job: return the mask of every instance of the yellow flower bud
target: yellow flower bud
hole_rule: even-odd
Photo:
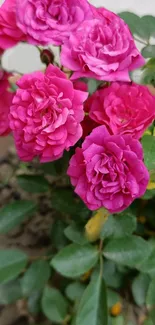
[[[120,302],[116,303],[116,304],[112,306],[111,311],[111,315],[113,316],[117,316],[121,314],[122,310],[122,306],[121,302]]]
[[[150,181],[147,187],[147,190],[154,190],[155,188],[155,182]]]
[[[85,227],[85,231],[87,239],[91,242],[93,242],[99,239],[101,230],[109,215],[109,212],[104,208],[100,208],[95,214],[88,222]]]

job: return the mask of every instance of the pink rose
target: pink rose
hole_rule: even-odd
[[[0,136],[8,135],[10,133],[9,120],[8,116],[10,107],[12,101],[13,95],[12,93],[8,91],[9,85],[8,78],[9,74],[6,73],[1,70],[0,73]]]
[[[94,78],[100,80],[113,81],[117,80],[126,81],[130,81],[129,72],[132,70],[142,66],[145,62],[135,45],[133,38],[128,27],[122,19],[114,15],[113,19],[111,20],[106,17],[102,16],[103,18],[84,21],[75,32],[71,34],[69,40],[62,46],[61,59],[62,65],[74,71],[71,79],[77,79],[81,77],[85,77]]]
[[[88,95],[87,93],[79,90],[75,90],[71,81],[67,79],[65,74],[58,68],[52,65],[49,65],[45,73],[37,72],[23,76],[17,83],[19,87],[13,100],[13,104],[10,110],[10,126],[13,132],[18,154],[21,160],[26,161],[32,160],[35,156],[39,157],[41,162],[46,162],[58,159],[62,156],[65,149],[67,150],[77,142],[82,137],[82,128],[80,124],[84,117],[83,104]]]
[[[0,48],[3,49],[7,49],[15,45],[19,42],[25,40],[25,36],[21,30],[17,27],[16,20],[15,8],[16,0],[5,0],[5,1],[1,7],[0,8]]]
[[[146,129],[150,126],[155,118],[155,96],[152,96],[146,86],[139,85],[132,83],[123,83],[113,82],[109,87],[101,89],[95,92],[91,97],[91,102],[89,98],[89,117],[93,120],[99,125],[106,125],[108,129],[111,134],[131,134],[135,138],[139,139],[143,134]]]
[[[120,212],[127,208],[136,198],[140,197],[145,193],[149,178],[149,174],[143,162],[143,154],[142,147],[139,141],[134,139],[129,135],[110,135],[105,126],[99,126],[93,130],[91,134],[87,137],[83,143],[82,148],[77,148],[75,153],[70,161],[70,165],[68,169],[68,174],[71,178],[72,185],[75,186],[75,191],[81,198],[83,200],[90,210],[95,210],[99,208],[104,207],[109,210],[110,213],[115,213]]]
[[[18,25],[28,37],[30,43],[35,44],[40,44],[44,45],[48,44],[61,45],[70,35],[71,31],[75,31],[81,22],[92,17],[91,8],[87,0],[47,0],[17,0],[17,13]]]

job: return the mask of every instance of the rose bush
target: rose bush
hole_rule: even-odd
[[[122,83],[114,82],[108,87],[106,87],[97,91],[88,99],[89,107],[89,117],[93,120],[99,125],[106,125],[111,134],[129,134],[138,139],[142,136],[147,128],[151,125],[155,118],[155,96],[152,96],[148,89],[144,86],[131,83]]]
[[[85,138],[81,148],[77,148],[75,154],[71,159],[68,174],[71,178],[72,185],[75,186],[75,191],[81,198],[83,200],[90,210],[96,210],[104,206],[107,209],[112,213],[120,212],[127,208],[132,202],[134,200],[144,194],[149,180],[149,174],[143,162],[143,154],[142,147],[139,142],[128,135],[111,136],[104,125],[99,127],[95,128],[89,136]]]
[[[57,0],[59,1],[51,0],[47,0],[46,2],[42,0],[37,1],[35,0],[17,0],[17,19],[19,28],[25,33],[27,34],[29,42],[33,44],[40,44],[44,45],[48,44],[61,45],[70,35],[71,31],[75,31],[81,22],[92,17],[92,13],[91,8],[87,0]]]
[[[83,104],[88,95],[86,92],[74,89],[72,82],[66,78],[65,74],[58,68],[51,65],[47,69],[45,73],[37,72],[24,76],[16,83],[19,87],[16,94],[13,99],[13,104],[10,109],[10,126],[13,132],[18,154],[21,160],[28,161],[32,160],[35,156],[39,157],[41,162],[46,162],[58,159],[62,156],[65,149],[67,150],[77,142],[82,137],[82,128],[80,124],[84,117]]]

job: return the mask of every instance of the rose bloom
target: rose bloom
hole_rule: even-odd
[[[49,65],[45,73],[37,72],[23,76],[17,83],[19,87],[13,100],[13,104],[10,110],[10,126],[13,132],[18,154],[21,160],[26,161],[32,160],[35,156],[39,157],[41,162],[48,162],[58,159],[62,156],[65,149],[67,150],[77,142],[82,137],[82,128],[80,124],[84,117],[83,104],[88,95],[87,92],[74,89],[73,84],[60,69],[52,65]]]
[[[9,116],[8,118],[9,111],[13,96],[13,93],[12,93],[8,91],[9,87],[9,83],[8,80],[9,74],[8,74],[1,70],[0,73],[0,136],[4,136],[9,134],[10,133],[9,120]]]
[[[130,81],[129,72],[130,71],[142,66],[145,62],[135,45],[133,38],[128,27],[122,19],[114,15],[111,20],[101,15],[102,18],[84,21],[74,33],[71,33],[69,40],[62,46],[61,59],[61,64],[73,71],[72,79],[77,79],[81,77],[85,77],[94,78],[99,80],[112,81],[118,80],[125,81]]]
[[[16,0],[5,0],[5,1],[1,7],[0,8],[0,48],[4,50],[10,48],[15,45],[19,42],[25,40],[25,36],[21,30],[17,27],[16,21],[16,17],[15,10]]]
[[[92,13],[91,8],[87,0],[45,0],[28,0],[20,1],[22,0],[17,0],[17,15],[18,25],[28,37],[29,42],[33,44],[40,44],[44,45],[48,44],[61,45],[69,36],[71,31],[75,31],[81,22],[92,17]]]
[[[111,134],[131,134],[135,138],[139,139],[145,131],[152,123],[155,118],[155,96],[152,96],[147,87],[140,85],[132,83],[124,83],[114,82],[108,87],[99,90],[94,93],[89,99],[89,117],[93,120],[99,125],[106,125]]]
[[[70,176],[72,185],[75,186],[75,191],[85,203],[90,210],[95,210],[99,208],[104,207],[109,210],[110,213],[115,213],[120,212],[127,208],[136,198],[140,197],[145,193],[149,178],[149,174],[143,162],[143,154],[142,147],[139,141],[133,138],[129,135],[110,135],[105,126],[99,126],[93,130],[91,134],[87,136],[81,148],[77,148],[75,153],[70,161],[70,165],[68,169],[68,175]]]

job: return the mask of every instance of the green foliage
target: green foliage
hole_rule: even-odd
[[[68,239],[74,243],[81,245],[83,245],[87,243],[88,242],[86,236],[85,238],[84,230],[79,226],[74,223],[70,224],[64,231],[65,235]]]
[[[146,167],[150,170],[154,170],[155,168],[155,159],[153,159],[155,154],[155,137],[149,135],[145,135],[142,140],[142,144],[144,152],[144,159]]]
[[[13,280],[5,284],[1,284],[0,287],[0,304],[2,305],[6,305],[15,303],[16,301],[22,297],[22,292],[20,282],[20,280],[18,279],[14,280]]]
[[[33,262],[25,273],[21,281],[21,285],[23,294],[23,296],[28,296],[41,289],[43,289],[47,282],[50,276],[50,270],[49,263],[46,261],[42,260],[38,260],[34,262]]]
[[[103,253],[105,257],[117,263],[127,266],[135,268],[139,268],[139,267],[143,260],[145,260],[149,254],[150,248],[149,244],[143,239],[139,237],[133,236],[128,236],[120,238],[112,239],[111,239],[105,247]]]
[[[8,232],[17,226],[28,217],[33,214],[36,210],[36,204],[32,201],[25,201],[21,200],[23,201],[19,201],[11,203],[4,207],[0,210],[0,233],[3,234],[7,233]]]
[[[66,288],[65,292],[67,297],[72,301],[76,301],[80,300],[83,294],[85,289],[85,285],[79,282],[73,282],[69,284]]]
[[[122,237],[124,234],[124,236],[131,235],[136,229],[137,224],[135,216],[128,212],[121,213],[123,214],[112,216],[114,215],[109,216],[108,220],[105,223],[101,232],[101,239],[103,239],[111,236],[116,237]]]
[[[107,325],[107,321],[108,315],[107,307],[106,290],[104,282],[102,278],[103,277],[98,276],[98,278],[90,283],[84,293],[80,302],[80,303],[77,314],[76,325],[89,325]]]
[[[48,287],[45,287],[45,288],[42,299],[42,310],[46,317],[53,322],[60,324],[62,323],[65,318],[67,314],[68,304],[64,297],[63,296],[57,289]]]
[[[146,58],[154,58],[155,56],[155,45],[149,45],[147,46],[142,49],[142,55]]]
[[[26,265],[28,260],[27,255],[23,252],[19,250],[15,249],[6,249],[0,251],[0,284],[2,283],[6,283],[16,278],[24,269]]]
[[[132,283],[132,293],[135,301],[138,306],[146,305],[145,304],[146,300],[146,296],[148,289],[150,281],[150,279],[148,275],[146,274],[139,274],[134,280]]]
[[[51,266],[53,266],[56,271],[66,277],[75,278],[76,278],[80,276],[91,269],[97,262],[98,258],[98,251],[94,246],[88,245],[81,246],[81,245],[74,244],[70,244],[64,248],[55,256],[54,257],[51,262]]]
[[[147,306],[151,306],[155,305],[155,278],[153,278],[149,286],[147,294],[146,301]]]
[[[17,177],[18,184],[19,184],[21,188],[28,192],[33,193],[44,193],[48,191],[49,189],[49,185],[48,181],[43,177],[45,176],[39,175],[21,175]]]

